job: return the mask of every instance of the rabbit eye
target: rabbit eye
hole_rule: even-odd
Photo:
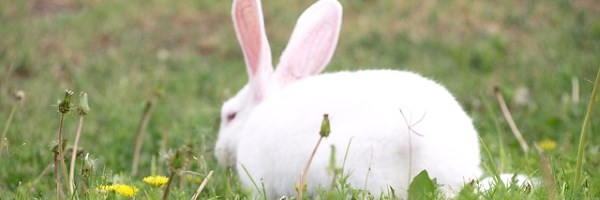
[[[230,122],[235,119],[237,113],[235,112],[231,112],[233,113],[228,113],[226,116],[227,122]]]

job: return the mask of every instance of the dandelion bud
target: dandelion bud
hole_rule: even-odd
[[[59,153],[59,144],[55,144],[54,147],[53,145],[51,151],[56,155],[60,154]],[[62,149],[65,149],[67,141],[68,140],[64,139],[63,138],[62,143],[60,143]],[[64,155],[64,152],[63,153]]]
[[[59,112],[65,114],[63,113],[68,113],[70,110],[70,104],[73,93],[73,91],[69,90],[65,90],[65,96],[61,102],[60,101],[59,108]]]
[[[184,159],[180,151],[182,150],[177,150],[171,159],[170,164],[171,169],[176,170],[182,168],[184,160],[183,162],[183,158]]]
[[[88,102],[88,97],[87,93],[83,92],[81,92],[80,95],[79,103],[79,107],[77,109],[77,113],[80,115],[85,115],[89,113],[90,109]]]
[[[328,137],[330,133],[330,125],[329,121],[328,114],[324,114],[323,117],[321,128],[319,133],[321,137]]]
[[[19,90],[15,92],[14,95],[14,96],[17,101],[21,101],[24,100],[25,96],[25,92],[21,90]]]

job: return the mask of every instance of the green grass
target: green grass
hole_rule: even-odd
[[[86,116],[80,146],[95,162],[93,173],[88,177],[81,175],[79,181],[93,188],[111,181],[135,185],[141,189],[140,198],[160,198],[160,192],[143,184],[142,178],[153,173],[168,175],[167,162],[163,159],[168,150],[186,146],[193,156],[187,170],[198,172],[192,177],[205,177],[211,169],[215,174],[200,197],[218,199],[251,198],[247,189],[240,188],[236,174],[217,166],[212,150],[216,134],[215,123],[222,102],[234,94],[247,81],[243,60],[230,20],[230,1],[174,1],[162,0],[132,1],[32,0],[18,1],[0,0],[0,124],[4,125],[14,104],[12,93],[17,90],[24,90],[27,96],[17,109],[7,134],[10,154],[0,156],[0,199],[51,199],[56,197],[52,171],[41,173],[53,160],[52,146],[56,144],[58,124],[57,100],[61,98],[65,89],[89,93],[91,112]],[[592,111],[583,166],[583,185],[574,182],[579,135],[596,72],[600,64],[600,5],[589,0],[510,1],[474,0],[426,1],[343,1],[344,20],[338,48],[327,71],[387,68],[411,70],[433,78],[449,88],[472,116],[482,138],[494,160],[482,156],[487,164],[496,163],[497,170],[542,176],[539,153],[534,150],[524,155],[503,117],[493,92],[493,86],[500,86],[515,120],[530,146],[544,139],[556,140],[557,148],[547,153],[557,191],[541,188],[532,192],[513,188],[500,188],[481,196],[492,199],[513,199],[520,198],[545,199],[552,191],[561,199],[600,199],[600,147],[598,106]],[[313,1],[264,1],[267,30],[275,59],[279,56],[287,41],[297,17]],[[138,176],[130,176],[135,135],[146,101],[159,95],[148,129],[142,150]],[[193,181],[175,182],[170,195],[174,198],[186,199],[192,196],[199,184]],[[78,119],[74,113],[65,117],[65,136],[72,144]],[[347,194],[362,197],[363,193],[341,186],[345,194],[323,191],[320,197],[340,198]],[[530,90],[530,99],[524,104],[515,103],[519,87]],[[572,78],[580,84],[579,102],[572,102]],[[103,198],[102,193],[78,193],[77,198]],[[463,191],[459,197],[477,200],[476,194]]]

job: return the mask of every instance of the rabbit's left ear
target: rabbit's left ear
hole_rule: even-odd
[[[320,73],[330,61],[335,49],[338,40],[342,19],[342,7],[337,0],[319,0],[305,11],[298,20],[289,42],[280,59],[280,63],[276,69],[276,74],[285,84],[302,78]]]

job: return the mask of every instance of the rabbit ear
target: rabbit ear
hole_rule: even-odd
[[[232,13],[235,31],[243,52],[248,72],[250,85],[256,97],[259,99],[264,95],[268,81],[267,81],[273,72],[270,48],[265,31],[260,0],[234,0],[232,9]]]
[[[342,16],[342,8],[340,4],[337,0],[319,0],[305,11],[298,20],[289,42],[280,59],[280,62],[276,70],[276,75],[285,82],[291,82],[307,76],[314,75],[320,73],[330,61],[336,46],[341,26]]]

